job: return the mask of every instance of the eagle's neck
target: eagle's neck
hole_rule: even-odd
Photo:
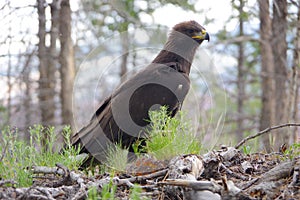
[[[192,62],[196,51],[200,44],[196,42],[192,39],[186,37],[188,36],[182,36],[182,34],[178,35],[179,34],[176,35],[171,33],[166,44],[165,43],[164,47],[157,56],[152,62],[153,63],[159,63],[161,64],[173,62],[177,62],[185,68],[187,73],[189,74]]]

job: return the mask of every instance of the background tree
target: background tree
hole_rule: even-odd
[[[244,42],[242,41],[237,44],[238,46],[238,66],[237,87],[237,93],[238,91],[237,98],[237,128],[236,132],[238,140],[241,140],[243,137],[243,124],[244,110],[245,90],[245,75],[246,77],[245,68],[245,64],[244,59],[245,61],[244,48]],[[239,4],[238,8],[239,14],[239,36],[242,37],[244,36],[244,26],[245,14],[243,10],[244,8],[244,0],[239,0]]]
[[[60,93],[61,103],[62,123],[71,125],[74,127],[73,121],[72,102],[72,96],[74,80],[75,72],[75,68],[74,53],[72,40],[71,35],[71,12],[69,0],[62,0],[61,2],[59,16],[59,24],[60,42],[60,46],[61,46],[59,59],[60,67],[61,89]]]
[[[216,34],[218,38],[216,44],[216,48],[212,51],[218,51],[222,54],[230,55],[235,58],[235,62],[233,62],[226,68],[226,72],[222,76],[226,85],[225,89],[228,98],[227,107],[228,105],[227,115],[225,121],[225,125],[224,132],[230,134],[234,131],[236,136],[235,139],[239,140],[250,133],[253,129],[257,129],[259,125],[258,114],[260,105],[260,101],[259,97],[260,93],[259,86],[260,88],[259,77],[259,47],[257,29],[249,29],[252,21],[257,19],[257,12],[248,1],[240,0],[231,0],[232,10],[232,14],[228,17],[228,21],[226,25],[224,25],[223,29]],[[236,23],[235,29],[229,31],[227,24],[231,24]]]
[[[260,121],[260,130],[263,130],[275,124],[275,102],[274,95],[275,85],[273,77],[274,77],[274,62],[271,43],[272,36],[271,21],[269,10],[269,1],[261,0],[259,2],[260,31],[260,36],[261,42],[260,40],[261,56],[261,83],[262,93],[261,97],[262,101],[262,105]],[[267,151],[270,151],[270,142],[269,137],[267,134],[264,138],[264,143]]]
[[[274,66],[275,93],[274,97],[275,101],[275,106],[274,110],[275,118],[275,124],[281,124],[288,123],[288,102],[288,77],[287,54],[287,43],[286,38],[288,26],[287,23],[287,0],[274,0],[273,3],[272,34],[272,38],[271,43],[273,52]],[[284,143],[289,143],[289,136],[288,131],[279,130],[277,134],[275,134],[275,144],[277,149]]]
[[[289,117],[289,121],[296,122],[299,120],[299,108],[298,110],[299,104],[299,89],[300,85],[299,80],[300,58],[300,1],[296,1],[298,2],[293,2],[293,5],[297,7],[297,14],[294,21],[296,32],[294,40],[293,59],[292,72],[290,88],[289,93],[289,101],[288,105],[289,111],[288,109]],[[299,128],[293,126],[292,130],[293,138],[291,138],[291,142],[300,140],[296,138],[300,136],[296,134],[299,133]]]
[[[39,40],[38,48],[39,68],[40,77],[39,78],[39,103],[41,114],[41,120],[42,124],[47,125],[54,125],[55,115],[55,98],[56,90],[55,92],[56,80],[55,76],[57,56],[56,42],[58,34],[58,14],[57,1],[53,1],[51,5],[51,28],[49,34],[46,28],[46,14],[45,12],[47,4],[45,0],[38,0],[37,2],[39,21],[39,30],[38,34]],[[48,35],[50,39],[50,46],[46,46],[46,36]]]

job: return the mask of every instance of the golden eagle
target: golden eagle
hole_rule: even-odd
[[[73,146],[81,145],[81,153],[87,153],[93,158],[100,162],[104,161],[107,155],[107,149],[113,144],[120,142],[124,148],[128,148],[132,152],[132,144],[141,137],[146,137],[145,129],[149,123],[149,119],[148,112],[157,108],[162,105],[166,106],[172,118],[180,109],[190,86],[189,74],[191,66],[196,50],[204,40],[209,40],[209,35],[203,27],[194,21],[187,21],[175,25],[170,33],[167,41],[163,48],[154,60],[147,66],[128,80],[120,85],[111,95],[104,100],[93,116],[89,124],[83,128],[73,136],[72,141]]]

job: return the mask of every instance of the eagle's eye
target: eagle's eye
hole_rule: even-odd
[[[187,31],[189,34],[193,34],[194,32],[194,30],[190,29]]]

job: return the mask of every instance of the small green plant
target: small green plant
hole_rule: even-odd
[[[0,129],[2,130],[4,128],[5,124],[9,123],[8,122],[8,109],[2,105],[0,103]]]
[[[149,132],[149,137],[146,141],[145,149],[148,153],[152,155],[158,159],[167,159],[177,155],[193,153],[198,154],[201,149],[201,145],[199,140],[195,134],[194,136],[190,123],[184,120],[184,116],[182,112],[179,112],[179,118],[171,118],[168,114],[167,108],[163,106],[159,111],[153,111],[149,112],[150,119],[151,123],[151,128]]]
[[[117,188],[118,187],[114,184],[113,183],[112,177],[109,182],[109,183],[103,185],[101,195],[101,199],[104,200],[111,200],[115,199],[115,195]]]
[[[69,126],[65,126],[63,129],[62,134],[64,138],[65,146],[66,147],[62,149],[62,154],[64,158],[67,158],[68,167],[71,169],[78,169],[83,160],[79,160],[75,157],[80,154],[80,146],[76,148],[77,147],[72,146],[71,137],[71,127]]]
[[[0,175],[1,179],[12,179],[16,181],[18,187],[24,187],[32,185],[32,177],[31,166],[43,166],[54,167],[58,163],[62,164],[70,169],[77,169],[81,162],[73,158],[79,153],[79,149],[74,148],[70,146],[63,150],[63,153],[54,152],[53,150],[56,140],[56,138],[53,127],[44,127],[40,125],[35,125],[29,129],[30,139],[29,144],[17,138],[18,134],[18,130],[16,129],[5,128],[2,132],[2,139],[0,142],[0,150],[1,154],[0,161]],[[64,130],[66,135],[70,135],[70,128],[66,127]],[[43,139],[43,134],[47,134],[48,138],[44,143]]]
[[[145,142],[145,139],[141,138],[142,139],[139,139],[132,144],[132,148],[134,153],[138,156],[141,154],[142,150],[143,145],[142,147],[143,142]]]
[[[100,199],[100,197],[98,193],[97,189],[94,185],[93,187],[90,187],[88,191],[88,200],[96,200]]]
[[[250,146],[246,145],[248,146],[243,146],[243,153],[246,155],[250,155],[252,150]]]
[[[291,145],[284,153],[285,155],[289,157],[290,160],[291,158],[291,160],[295,158],[300,156],[300,143],[295,143]]]
[[[104,162],[105,166],[109,168],[110,170],[115,171],[121,172],[125,171],[127,164],[128,158],[127,160],[128,154],[128,149],[123,149],[121,145],[122,144],[117,143],[117,144],[109,146],[106,153],[107,157],[106,161]]]
[[[130,190],[130,192],[129,199],[132,200],[145,200],[150,198],[144,197],[141,196],[142,190],[143,189],[139,186],[141,185],[135,184],[134,185]]]

